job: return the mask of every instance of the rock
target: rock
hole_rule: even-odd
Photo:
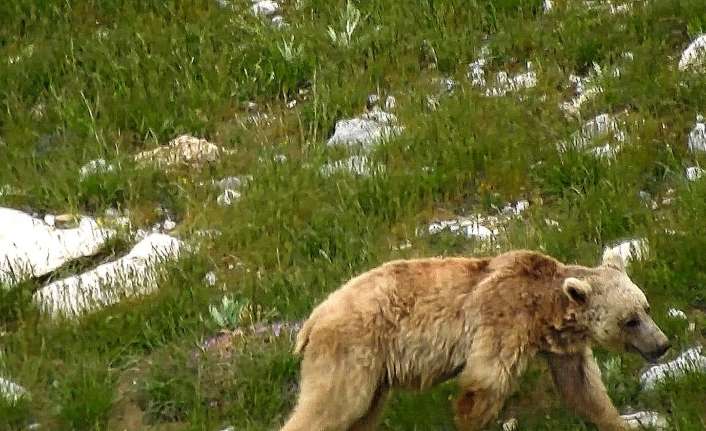
[[[206,274],[204,278],[204,282],[209,286],[211,287],[215,286],[217,281],[217,277],[215,273],[211,271]]]
[[[695,181],[699,179],[703,176],[706,171],[699,167],[695,167],[691,166],[693,167],[687,167],[686,170],[686,176],[689,181]]]
[[[255,15],[262,16],[269,16],[273,15],[279,11],[279,4],[273,1],[269,0],[261,0],[253,3],[252,10]]]
[[[604,260],[611,254],[620,258],[627,267],[632,260],[640,260],[644,258],[649,251],[646,239],[634,239],[621,242],[611,247],[604,248],[603,259]]]
[[[23,398],[27,396],[27,391],[21,386],[5,378],[0,377],[0,396],[8,402],[12,404],[16,403]]]
[[[127,255],[115,261],[101,265],[80,275],[66,278],[49,284],[34,293],[33,300],[42,311],[53,316],[63,315],[69,317],[76,317],[119,302],[123,299],[148,294],[158,289],[159,264],[176,259],[185,247],[181,241],[165,234],[152,233],[146,235]]]
[[[688,138],[688,147],[690,151],[695,152],[706,152],[706,125],[703,116],[699,115],[698,114],[694,128],[691,131]]]
[[[496,77],[496,81],[494,86],[486,90],[485,95],[489,97],[499,97],[504,96],[508,93],[535,87],[537,85],[538,81],[536,73],[532,69],[532,62],[527,62],[527,72],[510,77],[507,72],[503,71],[499,72]]]
[[[236,190],[247,185],[254,178],[251,176],[228,176],[230,177],[225,177],[215,183],[220,190]]]
[[[397,125],[398,121],[396,116],[381,110],[377,109],[364,113],[361,117],[337,121],[335,128],[334,135],[328,140],[327,145],[332,146],[342,145],[347,146],[354,146],[361,145],[365,150],[376,144],[382,139],[394,136],[402,132],[403,128]]]
[[[509,203],[505,205],[502,211],[504,214],[508,214],[518,216],[523,212],[529,208],[529,201],[525,200],[520,200],[513,205]]]
[[[653,366],[647,369],[640,377],[641,384],[646,389],[650,389],[655,388],[656,384],[670,378],[677,378],[687,373],[698,372],[706,372],[706,356],[701,355],[702,346],[697,346],[687,350],[679,355],[675,360],[666,363]]]
[[[656,430],[664,430],[668,429],[668,422],[663,416],[656,412],[650,411],[642,411],[631,414],[621,415],[630,429],[638,429],[652,428]]]
[[[683,52],[679,61],[678,66],[680,70],[684,70],[692,68],[699,68],[705,65],[706,59],[706,34],[702,34],[695,39]]]
[[[467,238],[474,238],[482,240],[489,240],[494,238],[497,232],[494,232],[487,227],[483,225],[478,221],[462,218],[456,219],[444,220],[431,223],[428,227],[428,233],[432,235],[437,234],[443,231],[447,230],[452,233],[464,235]]]
[[[603,92],[603,88],[597,83],[597,79],[603,74],[598,64],[594,64],[594,70],[586,77],[577,76],[573,74],[569,76],[569,80],[574,88],[574,96],[570,101],[562,103],[560,107],[566,114],[576,116],[580,113],[580,109],[584,104],[593,99],[598,95]]]
[[[384,171],[384,166],[371,166],[371,163],[367,156],[363,155],[361,156],[352,156],[346,159],[327,163],[321,167],[320,171],[322,175],[327,177],[341,172],[345,172],[360,176],[369,176],[375,173],[380,173]]]
[[[281,15],[276,15],[271,18],[271,21],[275,28],[281,29],[287,27],[288,25],[284,19]],[[290,109],[294,107],[295,104],[296,106],[296,100],[291,101],[292,105],[293,106],[287,105]]]
[[[241,197],[241,193],[235,190],[225,189],[217,198],[217,204],[223,207],[230,206]]]
[[[94,175],[108,172],[112,172],[115,170],[115,166],[109,163],[103,159],[98,159],[90,161],[84,165],[79,169],[79,176],[82,180],[92,175]]]
[[[162,146],[152,150],[142,152],[135,156],[135,161],[139,163],[152,163],[158,166],[188,165],[197,166],[202,164],[215,162],[225,152],[218,146],[211,143],[204,139],[199,139],[189,135],[181,135],[169,142],[168,146]]]
[[[518,420],[515,418],[511,418],[503,423],[502,426],[502,430],[505,431],[517,431],[518,429]]]
[[[165,231],[170,231],[176,228],[176,222],[173,221],[169,219],[168,219],[163,222],[162,226]]]
[[[667,315],[671,318],[683,320],[687,320],[688,318],[685,312],[681,310],[674,308],[669,308],[667,312]]]
[[[50,214],[46,214],[43,219],[46,224],[53,227],[56,225],[56,219],[54,215]]]
[[[77,228],[67,229],[58,229],[47,224],[43,221],[17,210],[0,207],[0,283],[12,284],[26,279],[45,275],[78,258],[94,255],[99,252],[107,240],[116,235],[114,230],[100,228],[93,218],[82,217]]]
[[[482,46],[479,58],[475,61],[469,64],[468,69],[467,76],[473,86],[482,87],[486,87],[485,71],[484,69],[487,62],[487,58],[489,54],[489,48],[486,46]]]
[[[390,111],[394,110],[397,106],[397,101],[395,97],[390,95],[385,100],[385,104],[384,104],[386,111]]]
[[[563,142],[558,145],[559,152],[564,152],[571,148],[578,150],[588,150],[597,157],[614,157],[621,147],[609,144],[590,149],[588,148],[596,139],[610,137],[619,143],[625,142],[626,138],[625,134],[616,118],[610,114],[601,114],[581,125],[581,129],[571,135],[570,142]]]

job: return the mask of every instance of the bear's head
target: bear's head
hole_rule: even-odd
[[[606,254],[600,266],[579,272],[576,277],[566,277],[562,286],[564,292],[575,306],[583,311],[591,338],[599,345],[614,351],[632,351],[640,354],[649,361],[653,361],[661,357],[670,347],[669,339],[650,317],[649,304],[642,290],[632,282],[625,270],[625,264],[620,256]]]

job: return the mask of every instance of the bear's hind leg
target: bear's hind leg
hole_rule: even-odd
[[[380,415],[381,415],[389,392],[389,390],[381,386],[377,391],[369,408],[366,414],[355,422],[349,430],[350,431],[372,431],[376,429]]]
[[[369,413],[378,393],[380,374],[373,368],[356,365],[354,361],[343,358],[305,358],[302,364],[300,393],[295,409],[281,431],[348,431],[357,421],[361,421]]]

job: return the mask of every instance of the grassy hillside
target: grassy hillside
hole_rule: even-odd
[[[558,1],[546,12],[542,0],[484,0],[360,1],[282,0],[279,12],[286,26],[252,13],[250,2],[203,0],[11,0],[0,4],[0,206],[41,214],[80,213],[108,220],[113,213],[126,214],[134,226],[146,229],[169,218],[177,224],[172,234],[200,246],[170,267],[158,293],[123,303],[76,320],[52,321],[35,309],[30,294],[44,285],[124,255],[135,244],[129,233],[119,235],[100,255],[75,261],[44,277],[0,289],[0,375],[20,384],[31,394],[17,402],[0,401],[0,430],[23,430],[38,422],[43,430],[253,430],[276,430],[295,402],[298,368],[289,333],[236,336],[228,354],[193,357],[199,343],[224,328],[303,319],[314,305],[351,276],[390,259],[415,256],[487,254],[520,247],[542,250],[564,261],[594,265],[605,246],[626,238],[647,238],[651,251],[630,266],[630,275],[647,292],[656,319],[674,343],[673,356],[706,338],[706,271],[706,180],[688,181],[684,170],[706,159],[703,153],[689,151],[687,141],[698,114],[706,112],[706,72],[677,68],[682,51],[706,29],[706,3],[702,0],[662,0],[614,2]],[[647,391],[640,388],[641,358],[597,351],[610,393],[621,411],[654,410],[666,415],[676,430],[706,430],[706,377],[694,374]],[[522,430],[592,430],[562,408],[539,361],[530,369],[499,419],[517,417]],[[449,397],[454,394],[453,381],[425,394],[396,393],[385,412],[383,430],[453,430]],[[402,131],[366,149],[326,145],[339,121],[364,114],[371,93],[398,118]],[[133,155],[164,145],[183,133],[206,139],[228,151],[212,163],[168,169],[135,163]],[[499,230],[490,241],[442,232],[430,235],[427,226],[437,220],[478,214]],[[558,146],[600,113],[616,119],[611,133],[560,152]],[[529,61],[537,84],[493,98],[485,94],[503,70],[512,76],[526,72]],[[559,107],[576,95],[570,76],[589,76],[603,89],[571,115]],[[252,175],[233,206],[220,206],[210,180]],[[341,171],[325,176],[323,165],[364,154],[372,171],[363,176]],[[115,169],[80,178],[80,168],[93,159],[105,159]],[[484,57],[485,87],[472,83],[468,65]],[[502,216],[504,206],[526,199],[530,206],[517,216]],[[684,310],[694,326],[666,314],[671,306]],[[590,148],[619,148],[615,157],[597,157]]]

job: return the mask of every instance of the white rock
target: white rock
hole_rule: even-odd
[[[706,372],[706,356],[701,355],[702,346],[697,346],[687,350],[679,355],[675,360],[662,364],[653,366],[646,370],[640,377],[641,383],[645,389],[651,389],[658,383],[670,378],[677,378],[682,376],[687,373],[700,372]]]
[[[221,206],[231,206],[236,200],[240,199],[241,195],[238,191],[233,190],[229,189],[225,189],[217,198],[217,204]]]
[[[468,238],[478,238],[484,240],[490,239],[494,237],[494,233],[488,228],[484,226],[477,223],[472,224],[465,227],[465,236]]]
[[[385,101],[385,109],[389,111],[394,110],[397,106],[397,101],[395,97],[390,95],[389,97],[388,95]]]
[[[150,294],[158,289],[159,264],[177,258],[185,246],[180,240],[164,234],[153,233],[147,235],[125,256],[115,261],[101,265],[80,275],[66,278],[49,284],[34,293],[33,300],[43,312],[56,316],[76,317],[119,302],[123,299]]]
[[[66,263],[81,257],[91,256],[98,253],[108,239],[116,234],[113,230],[100,228],[95,220],[87,217],[81,218],[78,228],[68,229],[58,229],[48,225],[43,221],[17,210],[0,207],[0,282],[10,284],[30,278],[45,275],[57,269]]]
[[[517,431],[518,429],[518,420],[515,418],[511,418],[503,423],[502,426],[502,430],[505,431]]]
[[[450,233],[461,234],[468,238],[475,238],[483,240],[489,240],[495,237],[496,233],[487,227],[477,221],[464,218],[444,220],[431,223],[427,229],[430,235],[437,234],[447,229]]]
[[[339,160],[334,162],[329,162],[322,166],[320,170],[321,174],[327,177],[342,172],[346,172],[360,176],[369,176],[376,172],[379,173],[384,171],[384,166],[371,166],[371,163],[367,156],[363,155],[359,156],[355,155],[343,160]]]
[[[397,117],[392,114],[379,110],[373,110],[364,114],[358,118],[349,119],[337,121],[335,128],[334,135],[328,140],[327,145],[332,146],[340,145],[351,146],[361,145],[367,149],[385,138],[392,137],[402,132],[403,128],[397,125]]]
[[[582,106],[587,102],[594,99],[598,95],[603,91],[602,87],[598,86],[592,86],[584,90],[577,91],[577,95],[569,101],[561,104],[560,107],[565,113],[572,115],[578,115]]]
[[[678,65],[680,70],[684,70],[695,67],[703,66],[706,60],[706,34],[702,34],[693,41],[683,52]]]
[[[53,227],[56,225],[56,218],[54,215],[50,214],[46,214],[43,219],[46,224]]]
[[[490,49],[486,46],[482,46],[479,58],[475,61],[469,64],[468,68],[467,77],[471,81],[472,85],[479,87],[486,87],[485,71],[484,69],[487,63],[487,58],[490,53]]]
[[[276,15],[271,18],[271,21],[275,28],[281,29],[287,27],[288,25],[289,24],[285,21],[283,16],[279,15]],[[288,107],[293,108],[296,103],[296,99],[289,103],[293,103],[293,105],[291,106],[287,105]]]
[[[27,395],[27,391],[21,386],[5,378],[0,377],[0,396],[10,403],[15,403]]]
[[[255,15],[264,16],[269,16],[273,15],[278,12],[279,8],[279,4],[273,1],[269,0],[262,0],[255,2],[252,6],[252,10]]]
[[[532,62],[527,62],[527,72],[510,77],[507,73],[503,71],[498,73],[496,77],[496,82],[494,86],[486,90],[485,95],[489,97],[498,97],[506,95],[507,93],[535,87],[537,85],[538,81],[536,73],[532,69]]]
[[[513,205],[509,203],[505,205],[502,211],[503,213],[518,216],[523,212],[529,208],[529,201],[525,200],[520,200]]]
[[[694,152],[698,151],[702,152],[706,152],[706,125],[703,116],[699,115],[698,114],[696,123],[694,127],[691,131],[688,138],[688,147],[690,151]]]
[[[701,178],[706,172],[702,168],[693,166],[691,167],[687,167],[686,170],[686,176],[689,181],[695,181]]]
[[[643,239],[635,239],[621,242],[611,247],[604,248],[603,259],[605,259],[611,255],[619,257],[627,267],[632,260],[642,260],[647,254],[649,250],[647,240]]]
[[[674,308],[669,308],[667,312],[667,315],[671,318],[683,320],[687,320],[688,318],[685,312],[681,310]]]
[[[622,415],[622,417],[630,429],[636,429],[653,428],[657,430],[666,430],[668,427],[668,422],[663,416],[656,412],[650,411],[642,411],[637,413]]]
[[[619,143],[625,142],[626,138],[625,134],[616,118],[610,114],[601,114],[581,125],[581,129],[572,134],[569,142],[563,142],[558,145],[559,151],[564,152],[569,148],[573,148],[579,150],[585,150],[592,144],[594,140],[601,138],[611,137]],[[614,157],[620,148],[618,145],[607,144],[600,147],[590,149],[591,153],[598,157]]]
[[[227,189],[236,190],[244,187],[252,181],[254,177],[251,175],[243,175],[241,176],[231,176],[225,177],[217,181],[212,181],[212,184],[216,185],[219,189],[224,190],[229,190]]]
[[[115,170],[114,166],[103,159],[95,159],[97,160],[92,160],[87,163],[80,168],[79,173],[80,178],[83,179],[89,176],[102,173],[111,172]]]
[[[216,275],[212,270],[205,275],[204,280],[204,281],[207,285],[212,287],[216,285],[217,279]]]
[[[169,219],[168,219],[163,222],[163,229],[166,231],[170,231],[176,228],[176,222],[173,221]]]

